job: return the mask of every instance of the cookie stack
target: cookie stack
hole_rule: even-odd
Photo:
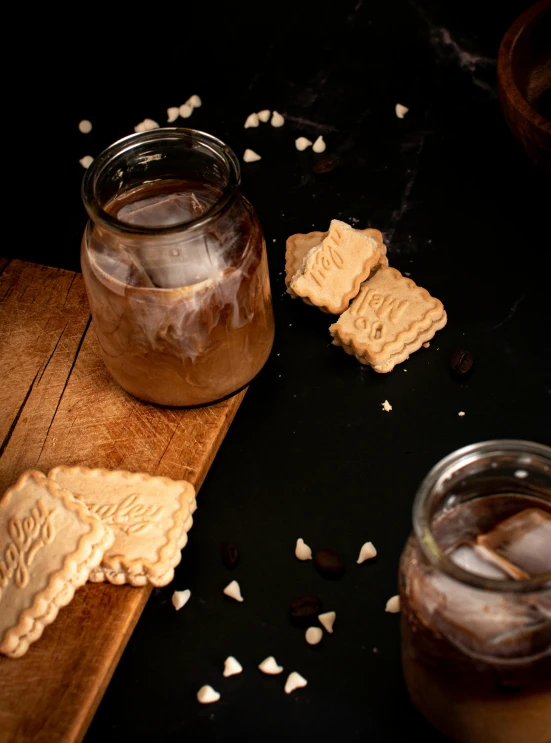
[[[319,308],[324,312],[341,315],[329,329],[335,344],[381,374],[388,372],[431,339],[448,321],[442,302],[389,265],[381,232],[375,229],[357,230],[338,220],[332,220],[328,232],[314,232],[289,236],[286,245],[286,283],[289,294]]]
[[[0,502],[0,652],[11,657],[21,657],[56,617],[60,608],[71,602],[76,589],[88,581],[120,584],[164,586],[171,581],[192,524],[192,514],[196,508],[195,491],[189,482],[137,473],[61,466],[53,469],[48,476],[34,470],[24,473]]]

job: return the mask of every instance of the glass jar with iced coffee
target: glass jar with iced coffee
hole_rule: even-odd
[[[403,551],[400,566],[400,585],[403,671],[412,701],[434,726],[452,739],[466,743],[551,743],[551,448],[524,441],[492,441],[466,447],[446,457],[428,474],[417,493],[413,513],[413,532]]]
[[[260,224],[252,206],[240,193],[240,166],[232,150],[216,138],[195,130],[168,128],[131,135],[112,145],[93,161],[83,181],[83,200],[90,218],[82,240],[81,263],[95,330],[106,367],[122,388],[141,400],[167,406],[194,406],[213,402],[236,392],[250,382],[266,362],[273,342],[274,328],[265,244]]]

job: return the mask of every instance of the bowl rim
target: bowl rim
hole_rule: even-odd
[[[498,85],[502,93],[524,118],[528,120],[546,134],[551,134],[551,122],[539,113],[528,102],[519,89],[514,78],[511,64],[514,48],[524,29],[531,21],[546,12],[551,12],[551,0],[539,0],[524,11],[513,22],[504,35],[499,48],[497,70]]]

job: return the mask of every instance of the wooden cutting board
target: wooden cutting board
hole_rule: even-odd
[[[198,490],[246,392],[209,407],[189,410],[163,409],[141,403],[128,395],[111,380],[101,360],[88,309],[82,275],[20,261],[0,259],[0,496],[26,468],[35,468],[45,472],[57,464],[97,466],[138,471],[191,481]],[[109,584],[88,584],[77,591],[75,597],[22,659],[0,658],[0,743],[81,741],[149,595],[151,588],[116,587]]]

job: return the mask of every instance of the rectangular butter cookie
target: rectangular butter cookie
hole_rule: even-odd
[[[447,321],[447,316],[441,301],[433,297],[425,290],[393,268],[382,267],[373,278],[363,284],[360,294],[350,306],[330,328],[334,344],[341,346],[348,353],[355,356],[361,363],[369,365],[377,372],[384,373],[391,371],[396,364],[405,360],[424,343],[432,339],[436,331],[444,327]]]
[[[196,507],[194,487],[187,481],[114,470],[59,466],[50,471],[49,476],[56,483],[69,490],[114,531],[115,537],[113,545],[105,554],[100,566],[91,573],[90,580],[94,582],[108,581],[117,585],[128,583],[135,586],[140,586],[150,583],[156,586],[164,586],[172,581],[175,568],[181,560],[181,552],[187,541],[187,534],[192,524],[192,514]]]
[[[338,314],[346,310],[350,302],[359,292],[361,283],[367,279],[385,256],[382,256],[382,235],[380,242],[370,233],[374,232],[380,235],[379,230],[360,231],[339,220],[332,220],[328,232],[318,245],[306,249],[317,237],[316,233],[298,236],[291,236],[287,242],[287,257],[286,266],[287,274],[298,262],[298,256],[304,251],[301,262],[288,283],[288,291],[293,296],[301,297],[305,302],[319,307],[324,312]]]
[[[60,608],[72,601],[75,590],[87,581],[91,571],[99,565],[106,550],[112,545],[114,538],[112,530],[67,491],[38,471],[28,471],[22,475],[14,486],[8,489],[0,503],[0,652],[13,658],[22,656],[42,634],[45,627],[54,621]]]

